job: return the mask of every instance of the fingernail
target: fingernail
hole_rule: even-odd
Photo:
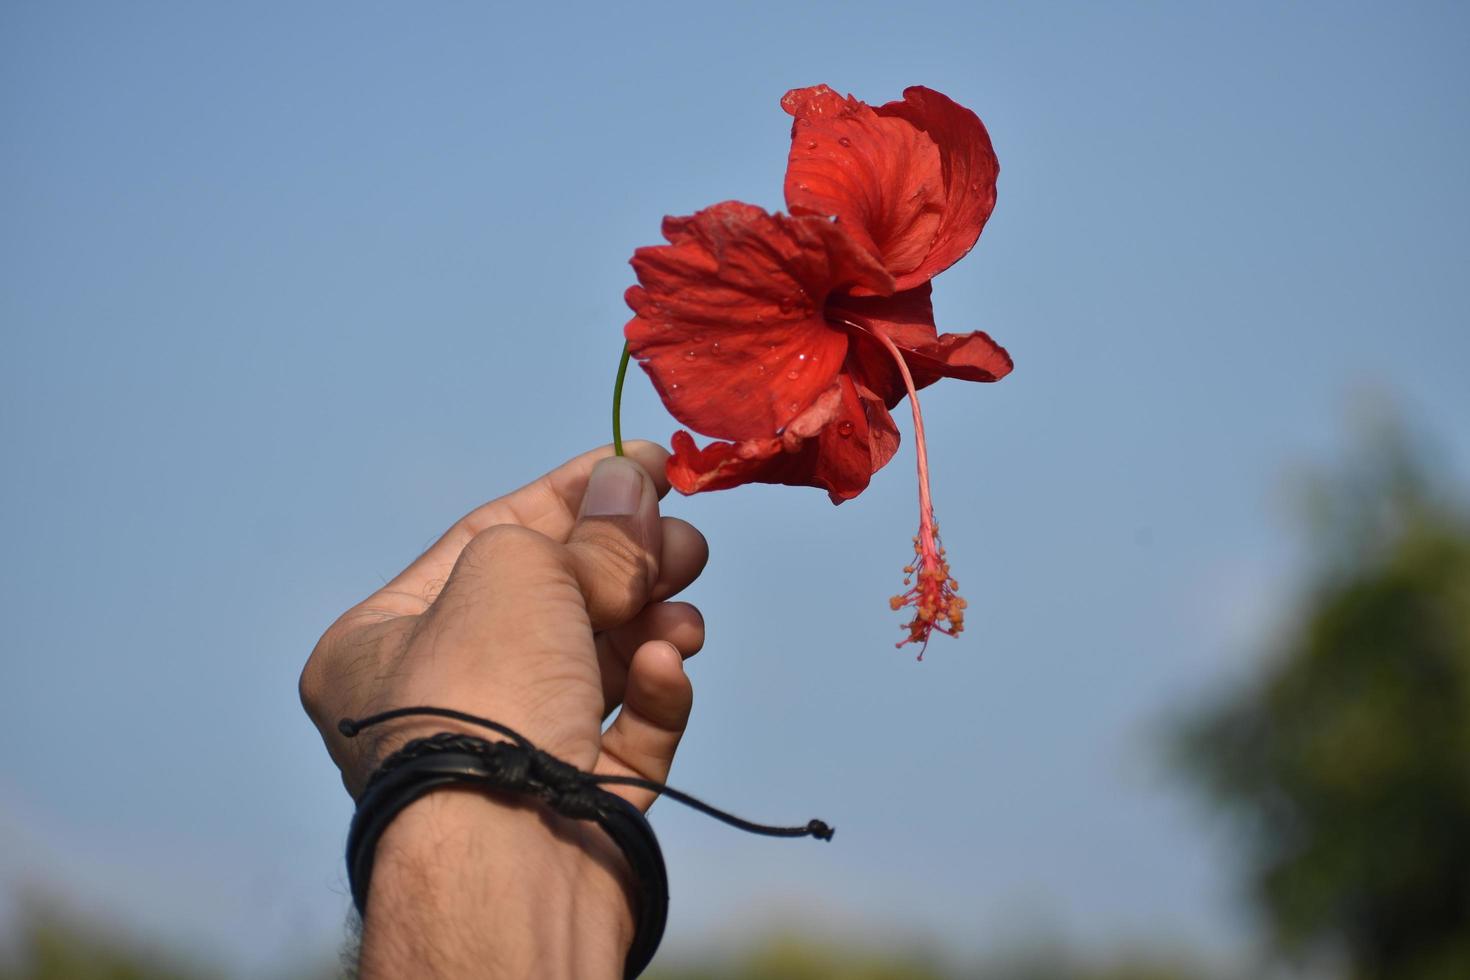
[[[613,457],[600,461],[592,471],[582,503],[581,517],[604,516],[625,516],[637,513],[640,507],[644,484],[644,477],[640,466],[627,458]]]

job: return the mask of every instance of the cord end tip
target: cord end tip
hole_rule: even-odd
[[[348,738],[356,737],[360,729],[358,723],[352,719],[344,718],[339,721],[337,725],[338,731],[344,736]]]
[[[835,833],[835,829],[819,819],[812,819],[807,826],[807,831],[809,835],[817,839],[825,841],[830,841]]]

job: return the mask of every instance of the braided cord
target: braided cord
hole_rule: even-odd
[[[436,716],[476,725],[504,736],[508,741],[491,741],[463,732],[445,732],[409,741],[382,762],[360,794],[347,843],[348,877],[356,907],[365,918],[376,843],[390,822],[411,803],[438,788],[463,784],[533,796],[564,817],[598,823],[616,842],[629,862],[637,884],[635,936],[625,963],[625,978],[636,978],[650,962],[660,942],[667,919],[668,893],[667,873],[657,839],[640,810],[602,787],[609,785],[633,786],[661,794],[745,832],[774,837],[831,839],[835,830],[819,819],[802,826],[771,826],[747,821],[655,780],[639,777],[588,773],[536,747],[530,740],[506,725],[453,709],[424,706],[392,709],[361,719],[341,719],[337,728],[348,739],[387,721],[410,716]]]

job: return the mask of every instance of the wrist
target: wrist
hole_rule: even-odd
[[[560,817],[537,804],[468,789],[446,788],[428,794],[398,814],[379,842],[363,932],[362,977],[399,976],[410,965],[415,975],[438,977],[478,976],[619,977],[634,931],[627,867],[615,843],[595,824]]]

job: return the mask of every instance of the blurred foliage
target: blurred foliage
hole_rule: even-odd
[[[1145,953],[1112,957],[1078,957],[1054,945],[1035,946],[1018,953],[991,957],[981,964],[962,967],[944,966],[931,950],[913,946],[897,949],[835,941],[816,941],[791,935],[771,938],[731,957],[700,956],[693,962],[665,954],[645,976],[647,980],[1201,980],[1208,975],[1185,958]],[[56,905],[27,903],[9,955],[0,955],[0,980],[216,980],[230,974],[192,962],[178,954],[146,945],[77,916],[61,912]],[[295,980],[322,979],[350,975],[350,970],[317,967],[281,975]]]
[[[931,952],[917,947],[899,951],[786,936],[757,943],[747,951],[712,964],[709,956],[680,965],[676,957],[660,957],[676,965],[655,965],[645,976],[647,980],[1201,980],[1208,975],[1185,958],[1148,954],[1082,959],[1051,945],[991,958],[979,965],[956,967],[942,965]],[[43,909],[28,907],[9,956],[0,956],[0,980],[216,980],[229,974],[189,961],[176,953],[150,947],[50,906]],[[350,971],[314,969],[284,975],[318,980],[349,975]]]
[[[1209,974],[1186,958],[1151,954],[1078,958],[1056,947],[1041,947],[1016,954],[993,957],[981,963],[962,966],[946,965],[925,949],[894,950],[787,936],[772,938],[743,953],[724,958],[722,962],[681,965],[656,965],[647,973],[647,980],[1199,980]]]
[[[218,980],[233,975],[172,948],[139,940],[134,936],[66,910],[60,902],[28,892],[21,896],[17,918],[6,931],[4,944],[0,946],[0,980]],[[281,980],[323,980],[341,975],[334,964],[317,964],[281,974]]]
[[[0,980],[209,980],[219,975],[196,965],[189,964],[177,955],[145,947],[137,942],[62,912],[55,905],[27,902],[23,907],[12,949],[0,959]]]
[[[1446,980],[1470,978],[1470,520],[1443,489],[1428,455],[1392,426],[1379,426],[1344,470],[1315,479],[1309,499],[1315,565],[1279,646],[1262,675],[1182,725],[1179,761],[1205,795],[1232,817],[1241,832],[1252,893],[1277,948],[1295,956],[1325,953],[1343,959],[1355,980]]]

